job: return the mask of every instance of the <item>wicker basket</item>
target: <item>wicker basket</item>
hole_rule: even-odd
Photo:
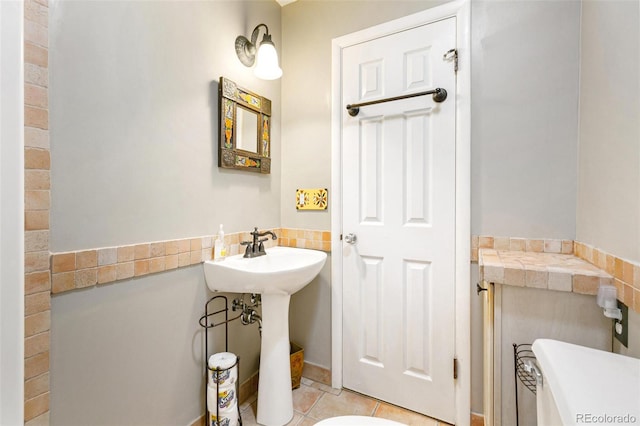
[[[301,380],[304,362],[304,352],[303,348],[292,342],[290,342],[290,357],[291,379],[292,389],[296,389],[300,387]]]

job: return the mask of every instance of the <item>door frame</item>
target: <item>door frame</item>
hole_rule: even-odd
[[[455,353],[458,377],[455,383],[455,424],[460,425],[469,425],[471,410],[470,401],[471,377],[470,365],[470,217],[470,127],[470,0],[456,0],[451,2],[337,38],[332,41],[332,77],[331,182],[333,205],[331,214],[332,250],[331,260],[332,358],[332,387],[342,388],[343,368],[342,324],[343,320],[342,242],[340,237],[342,233],[342,118],[343,114],[342,95],[342,50],[347,47],[451,17],[456,17],[457,26],[456,35],[459,66],[456,81],[456,131],[455,140],[456,148],[455,165],[456,192],[455,245]]]
[[[24,415],[24,63],[24,41],[23,37],[24,19],[24,4],[22,0],[12,1],[0,1],[0,92],[3,96],[0,100],[0,281],[0,354],[0,424],[24,424]]]

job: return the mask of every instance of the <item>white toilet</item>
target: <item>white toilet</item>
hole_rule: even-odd
[[[323,420],[317,423],[316,426],[407,426],[405,424],[386,419],[362,416],[341,416],[339,417],[335,417]]]

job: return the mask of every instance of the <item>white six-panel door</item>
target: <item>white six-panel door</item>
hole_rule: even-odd
[[[344,387],[450,422],[455,420],[453,364],[454,349],[455,197],[455,115],[456,81],[453,61],[443,60],[443,54],[456,46],[456,17],[440,21],[346,48],[342,58],[343,105],[419,92],[439,87],[447,90],[448,98],[439,104],[426,96],[362,107],[357,117],[350,117],[344,109],[342,133],[342,211],[343,235],[354,234],[357,240],[351,244],[343,240],[343,381]]]

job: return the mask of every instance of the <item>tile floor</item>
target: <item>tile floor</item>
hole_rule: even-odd
[[[303,377],[300,388],[293,391],[294,417],[288,425],[305,426],[313,425],[326,418],[345,415],[356,415],[378,417],[393,420],[412,426],[444,426],[449,424],[385,403],[347,390],[339,390]],[[243,426],[255,426],[259,424],[256,422],[257,394],[253,394],[241,407]]]

